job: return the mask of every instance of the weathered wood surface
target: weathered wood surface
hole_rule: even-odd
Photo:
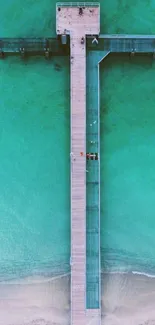
[[[79,9],[76,7],[62,7],[60,11],[57,10],[57,24],[56,28],[58,34],[62,34],[66,32],[70,34],[70,90],[71,112],[71,196],[71,325],[85,325],[90,323],[93,325],[94,320],[98,321],[94,325],[99,325],[99,312],[94,310],[90,310],[87,315],[86,306],[86,225],[86,155],[85,157],[86,149],[86,43],[86,34],[98,34],[100,26],[99,22],[100,18],[99,8],[95,7],[85,8],[83,11],[83,15],[79,15]],[[84,152],[84,156],[81,156],[80,152]],[[81,41],[83,37],[83,43]]]

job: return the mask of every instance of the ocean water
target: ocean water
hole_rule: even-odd
[[[2,76],[0,89],[1,103],[0,140],[1,154],[0,173],[1,177],[0,190],[0,230],[0,277],[11,277],[42,271],[47,272],[51,269],[55,271],[66,268],[69,258],[70,233],[69,214],[70,207],[69,194],[66,189],[69,188],[69,96],[68,82],[69,77],[67,73],[69,60],[65,58],[59,59],[59,64],[62,68],[60,74],[56,71],[55,65],[58,61],[56,57],[50,64],[41,59],[34,59],[29,62],[22,62],[17,58],[10,58],[1,63]]]
[[[155,154],[153,148],[155,143],[154,130],[154,99],[155,87],[153,82],[155,65],[151,57],[137,57],[132,60],[127,56],[110,56],[101,65],[101,106],[101,178],[102,182],[101,187],[101,223],[102,259],[104,267],[108,269],[114,268],[118,269],[118,264],[121,269],[143,271],[153,274],[155,271],[155,254],[154,250],[155,242],[154,195],[155,183],[154,168]]]
[[[35,324],[69,324],[69,278],[60,275],[69,272],[70,240],[70,206],[69,199],[70,169],[69,163],[70,137],[69,69],[69,59],[57,57],[48,62],[41,58],[33,58],[23,62],[18,58],[8,58],[4,61],[0,61],[0,107],[1,111],[0,128],[0,274],[1,285],[0,306],[0,325]],[[154,86],[155,64],[151,57],[136,57],[131,59],[127,56],[114,56],[110,55],[100,66],[101,76],[101,235],[102,269],[110,275],[103,274],[102,284],[103,290],[103,321],[104,325],[123,324],[155,324],[154,308],[152,304],[155,285],[154,279],[149,277],[155,275],[155,220],[154,216],[155,204],[154,196],[155,190],[154,164],[155,160],[154,147],[155,143],[154,128],[155,112],[154,108],[155,92]],[[0,33],[1,37],[51,36],[55,35],[55,1],[7,0],[1,5],[0,20]],[[150,0],[136,1],[128,1],[104,0],[101,4],[101,33],[130,33],[151,34],[155,33],[154,17],[155,11],[155,2]],[[127,311],[125,306],[131,303],[136,292],[137,299],[137,312],[134,303]],[[145,306],[145,316],[135,315]],[[56,64],[61,65],[58,72]],[[143,278],[140,273],[147,275]],[[128,317],[132,314],[133,318]]]

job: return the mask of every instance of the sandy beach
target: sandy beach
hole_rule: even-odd
[[[102,324],[107,325],[155,325],[155,278],[150,278],[146,276],[133,274],[111,274],[107,275],[102,275]]]
[[[31,277],[24,280],[16,281],[12,282],[8,285],[7,283],[0,285],[0,325],[31,325],[29,324],[38,325],[69,324],[69,277],[67,276],[56,279],[51,279],[42,277],[38,277],[34,276],[36,277]]]
[[[70,325],[70,299],[69,295],[70,289],[70,279],[68,275],[60,278],[51,279],[37,276],[9,283],[4,283],[0,285],[0,325]],[[126,274],[102,274],[102,325],[155,325],[155,278],[151,278],[142,275]]]

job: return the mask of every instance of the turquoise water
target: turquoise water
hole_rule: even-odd
[[[1,278],[16,277],[39,273],[58,273],[68,270],[70,250],[70,214],[69,191],[70,174],[69,163],[70,122],[69,107],[69,63],[67,58],[54,58],[49,63],[40,58],[36,58],[23,62],[17,58],[9,58],[0,62],[1,75],[0,80],[1,115],[0,124],[0,240],[0,272]],[[154,135],[155,113],[154,106],[155,92],[154,85],[155,63],[148,57],[130,59],[126,56],[118,57],[109,56],[101,66],[101,225],[102,267],[111,271],[128,270],[135,270],[153,274],[155,261],[154,248],[155,244],[154,193],[155,188],[154,169],[155,156],[154,151],[155,139]],[[11,1],[7,0],[2,6],[0,16],[0,32],[2,36],[49,36],[55,34],[55,1]],[[116,1],[104,1],[101,5],[101,32],[106,33],[122,32],[141,33],[155,33],[154,23],[155,3],[148,1]],[[60,72],[56,70],[56,62],[61,66]]]
[[[116,57],[111,56],[101,65],[101,87],[102,91],[101,96],[101,164],[102,186],[101,196],[102,198],[102,215],[101,220],[103,257],[104,265],[111,268],[121,268],[149,272],[154,272],[154,264],[155,260],[154,255],[154,228],[155,224],[154,217],[154,209],[155,205],[154,194],[155,185],[154,164],[155,159],[154,146],[155,142],[154,129],[154,120],[155,116],[154,107],[154,99],[155,87],[153,82],[154,76],[155,66],[150,57],[143,57],[135,58],[130,61],[128,56]]]
[[[50,65],[40,59],[32,60],[28,63],[23,63],[18,59],[10,58],[0,64],[3,75],[1,82],[0,95],[2,99],[1,104],[1,116],[0,149],[1,153],[0,172],[1,177],[0,188],[0,230],[0,267],[2,275],[8,273],[12,276],[31,271],[49,270],[55,268],[59,271],[69,261],[69,243],[70,235],[69,212],[70,208],[69,197],[69,161],[69,115],[68,62],[66,58],[59,59],[59,63],[62,67],[61,73],[55,72],[55,66],[56,58]]]

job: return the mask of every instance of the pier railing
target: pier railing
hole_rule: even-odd
[[[98,2],[59,2],[55,5],[58,7],[99,7],[100,5],[100,3]]]

